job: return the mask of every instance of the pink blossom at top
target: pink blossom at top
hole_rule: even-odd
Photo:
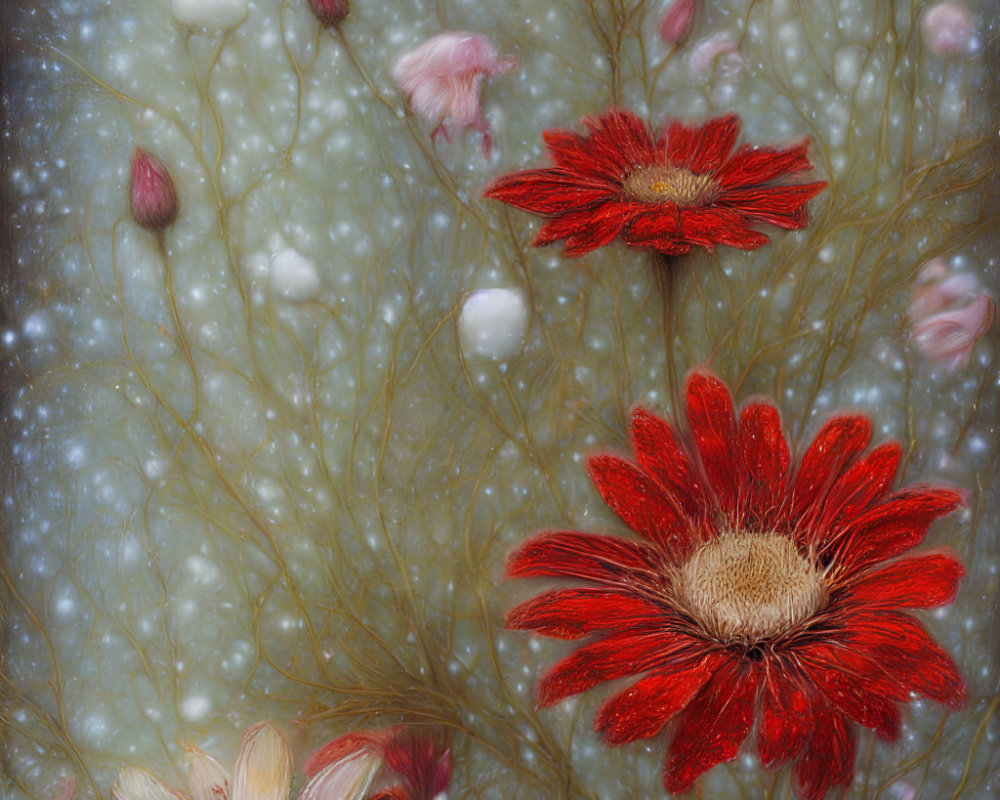
[[[926,11],[921,20],[921,27],[928,46],[935,54],[945,57],[957,56],[968,51],[975,34],[975,19],[972,11],[960,3],[947,1],[938,3]]]
[[[952,310],[939,312],[926,317],[913,326],[912,335],[918,347],[927,357],[944,363],[949,369],[956,370],[964,368],[968,363],[974,345],[990,329],[996,314],[996,305],[992,298],[985,293],[979,295],[967,304]]]
[[[658,25],[658,30],[663,41],[669,44],[675,44],[686,38],[701,7],[701,0],[672,0],[663,8]]]
[[[432,138],[440,133],[450,142],[448,124],[477,130],[483,135],[483,151],[489,158],[491,147],[490,128],[479,104],[482,78],[501,75],[517,65],[513,56],[500,56],[485,35],[460,31],[440,34],[399,58],[392,67],[392,76],[407,97],[413,111],[436,125]]]

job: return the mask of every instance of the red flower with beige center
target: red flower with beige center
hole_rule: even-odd
[[[952,660],[905,609],[938,607],[953,601],[964,568],[951,553],[940,550],[903,555],[923,540],[932,521],[962,505],[964,495],[950,488],[918,486],[892,491],[902,450],[890,441],[867,452],[872,424],[864,415],[838,415],[826,423],[794,467],[775,407],[751,401],[737,418],[728,388],[714,375],[695,371],[686,384],[687,432],[639,407],[632,414],[633,459],[604,454],[589,458],[587,470],[605,501],[641,540],[566,531],[543,531],[511,554],[507,578],[562,578],[587,584],[547,591],[511,610],[506,625],[562,639],[587,639],[583,645],[543,674],[537,685],[538,705],[545,707],[611,679],[638,678],[600,707],[594,726],[612,746],[654,736],[668,725],[671,735],[663,777],[670,793],[685,792],[705,770],[734,758],[754,726],[760,759],[767,769],[792,761],[796,790],[807,800],[823,799],[830,787],[850,785],[855,770],[854,722],[893,742],[900,732],[900,705],[914,693],[957,709],[965,703],[966,686]]]
[[[768,242],[768,236],[751,228],[751,223],[768,223],[788,230],[807,226],[806,202],[828,185],[824,182],[788,184],[783,177],[813,168],[807,157],[807,142],[783,150],[745,145],[732,152],[741,128],[737,115],[722,116],[697,127],[673,121],[657,139],[645,124],[627,109],[611,109],[600,117],[583,119],[590,133],[583,136],[557,129],[542,133],[555,166],[503,175],[487,186],[483,195],[547,218],[533,243],[536,247],[565,239],[565,255],[580,256],[619,238],[629,247],[653,250],[668,256],[688,254],[695,246],[711,251],[716,243],[751,251]]]

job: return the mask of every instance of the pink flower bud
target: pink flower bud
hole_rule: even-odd
[[[313,13],[323,25],[331,27],[338,26],[348,14],[350,9],[349,4],[349,0],[309,0],[309,5]]]
[[[483,151],[489,157],[491,142],[489,126],[480,108],[480,89],[483,76],[491,77],[505,73],[517,64],[512,56],[500,56],[485,35],[466,32],[448,32],[436,36],[398,59],[392,69],[392,76],[407,97],[411,110],[436,125],[431,137],[441,134],[450,142],[450,133],[445,123],[450,123],[462,128],[474,128],[483,135]]]
[[[671,0],[662,11],[658,26],[660,35],[664,42],[671,44],[675,44],[684,40],[690,31],[697,15],[700,10],[701,0]]]
[[[928,46],[935,54],[945,57],[956,56],[968,51],[975,34],[975,21],[973,13],[966,7],[956,2],[940,2],[926,11],[921,20],[921,27]]]
[[[179,203],[175,187],[167,169],[158,159],[137,146],[132,157],[130,190],[131,204],[131,213],[138,224],[151,231],[160,232],[173,223],[177,216]]]
[[[990,296],[981,294],[966,305],[956,309],[937,313],[925,318],[913,326],[913,338],[918,347],[927,357],[944,363],[951,370],[963,369],[968,363],[973,346],[990,329],[996,313],[996,304]]]

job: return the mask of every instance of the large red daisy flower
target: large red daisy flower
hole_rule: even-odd
[[[642,121],[626,109],[612,109],[598,118],[583,119],[590,132],[585,137],[564,130],[548,130],[542,133],[556,166],[504,175],[487,186],[483,195],[547,218],[533,244],[539,247],[565,238],[565,255],[580,256],[620,237],[628,247],[654,250],[667,255],[684,255],[696,246],[712,250],[716,243],[748,250],[763,246],[769,237],[750,228],[752,222],[769,223],[787,229],[801,229],[808,223],[804,204],[826,186],[825,182],[802,184],[775,184],[782,176],[813,168],[806,155],[808,142],[783,150],[742,146],[730,155],[739,133],[741,123],[736,115],[723,116],[696,127],[673,121],[656,140]]]
[[[682,792],[714,764],[733,759],[755,724],[761,764],[771,768],[792,761],[797,792],[810,800],[822,799],[829,788],[852,782],[855,748],[852,721],[891,741],[900,733],[900,704],[913,692],[956,709],[965,703],[965,684],[951,659],[905,609],[936,607],[952,602],[964,568],[951,553],[939,551],[901,556],[922,541],[932,521],[962,504],[962,495],[953,489],[921,486],[891,491],[902,449],[895,441],[867,452],[872,423],[861,415],[837,415],[825,425],[794,468],[775,407],[758,401],[747,404],[737,420],[728,388],[714,375],[695,371],[685,386],[689,432],[682,436],[669,423],[638,407],[631,418],[635,460],[609,455],[591,457],[587,469],[605,501],[643,540],[563,531],[542,531],[510,556],[507,578],[554,577],[587,582],[588,586],[547,591],[511,610],[506,625],[562,639],[591,638],[541,677],[536,690],[540,707],[608,681],[637,675],[639,680],[601,705],[594,726],[612,746],[654,736],[669,723],[673,733],[663,773],[668,792]]]

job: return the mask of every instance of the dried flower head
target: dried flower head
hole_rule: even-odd
[[[329,742],[313,754],[305,763],[305,772],[311,779],[297,800],[443,800],[451,779],[452,765],[451,752],[445,740],[435,732],[398,725],[386,729],[346,734]]]
[[[501,75],[517,65],[513,56],[500,56],[487,37],[481,34],[460,31],[439,34],[398,59],[392,69],[392,77],[407,96],[411,110],[436,125],[431,138],[441,134],[450,142],[449,124],[462,129],[472,128],[482,133],[484,154],[489,157],[491,149],[491,135],[488,123],[480,108],[480,91],[483,78]]]
[[[954,663],[907,610],[952,603],[964,568],[952,554],[942,550],[903,555],[923,540],[932,521],[962,504],[963,494],[949,488],[920,486],[891,491],[902,450],[895,441],[867,451],[872,425],[864,415],[839,415],[827,422],[794,467],[775,407],[763,402],[749,402],[737,418],[729,391],[715,375],[695,371],[685,386],[689,437],[679,435],[671,424],[639,407],[632,414],[633,459],[608,454],[589,458],[588,470],[603,499],[642,540],[564,531],[538,533],[510,556],[506,577],[582,580],[587,586],[547,591],[511,610],[506,623],[511,628],[586,642],[539,678],[538,705],[547,706],[609,680],[639,678],[600,706],[594,726],[612,746],[655,736],[670,722],[672,734],[663,777],[669,793],[685,792],[706,769],[734,758],[753,727],[761,763],[769,769],[792,761],[796,791],[807,800],[821,800],[830,788],[852,783],[856,748],[851,721],[892,742],[899,736],[902,704],[913,692],[956,709],[964,705],[967,688]]]
[[[349,0],[309,0],[309,4],[310,8],[319,21],[324,25],[330,27],[336,27],[345,19],[350,10]]]
[[[533,244],[539,246],[566,239],[565,255],[580,256],[619,238],[629,247],[650,249],[669,256],[688,254],[694,246],[712,250],[716,243],[751,250],[765,244],[769,237],[749,227],[753,222],[764,222],[788,229],[802,229],[807,223],[805,203],[827,186],[825,182],[797,184],[780,183],[783,176],[810,169],[806,142],[784,150],[743,146],[732,153],[741,125],[735,114],[718,118],[696,127],[673,121],[656,140],[639,117],[624,109],[612,109],[598,118],[586,118],[587,136],[560,130],[548,130],[542,133],[556,166],[503,175],[487,186],[483,195],[546,218]]]
[[[130,192],[130,207],[132,215],[138,224],[151,231],[160,232],[173,223],[177,216],[179,204],[175,187],[168,171],[161,161],[143,149],[135,147],[131,165]]]

